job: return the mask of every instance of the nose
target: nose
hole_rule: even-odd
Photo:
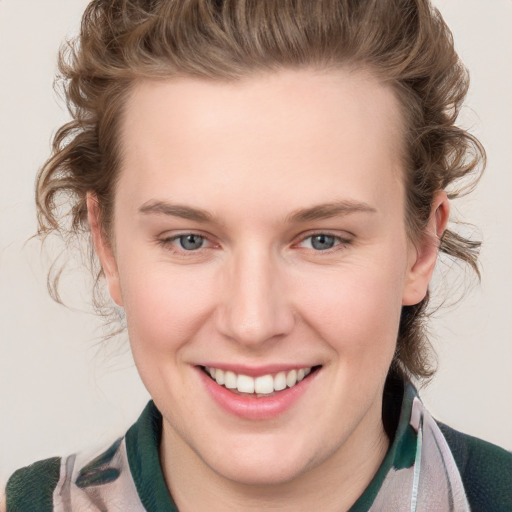
[[[248,248],[241,253],[235,254],[224,270],[220,305],[217,312],[218,328],[222,334],[242,345],[256,349],[271,340],[275,341],[291,332],[295,321],[293,309],[287,298],[284,269],[268,251],[255,248]]]

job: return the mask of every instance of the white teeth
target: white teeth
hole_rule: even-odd
[[[225,374],[225,387],[229,389],[233,389],[237,388],[237,377],[235,373],[230,371],[226,371]]]
[[[286,374],[283,370],[283,372],[279,372],[274,378],[274,390],[277,391],[284,390],[286,387]]]
[[[295,385],[297,381],[297,371],[295,370],[291,370],[287,375],[286,381],[288,387],[291,387]]]
[[[305,368],[294,369],[287,372],[283,371],[279,372],[273,376],[270,374],[259,376],[255,378],[242,374],[238,375],[231,371],[225,371],[219,368],[205,367],[206,372],[220,385],[224,385],[228,389],[236,390],[241,393],[255,394],[259,396],[264,395],[269,395],[276,391],[282,391],[288,387],[291,388],[311,373],[311,367]]]
[[[248,393],[254,393],[255,385],[255,380],[251,377],[244,375],[238,375],[237,382],[237,389],[239,392]]]
[[[216,381],[219,385],[223,385],[225,382],[225,375],[223,370],[219,369],[215,369],[215,379]]]
[[[256,393],[261,394],[269,394],[273,392],[275,388],[274,387],[274,378],[270,375],[261,376],[256,378],[254,382],[255,382],[254,388]]]

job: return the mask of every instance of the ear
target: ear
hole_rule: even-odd
[[[95,249],[100,261],[108,286],[110,295],[116,304],[123,307],[123,304],[118,270],[113,249],[102,228],[101,224],[99,203],[95,194],[91,192],[87,192],[87,203],[88,221]]]
[[[448,197],[444,190],[440,190],[435,194],[428,223],[421,238],[414,245],[411,241],[408,267],[402,300],[402,305],[415,305],[425,298],[428,288],[436,263],[441,238],[446,228],[448,222],[450,209]]]

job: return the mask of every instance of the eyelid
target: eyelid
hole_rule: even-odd
[[[306,239],[311,237],[323,235],[333,237],[341,240],[345,242],[351,242],[355,235],[349,232],[345,231],[341,234],[339,231],[326,229],[317,229],[303,232],[299,235],[295,237],[297,241],[302,241]]]

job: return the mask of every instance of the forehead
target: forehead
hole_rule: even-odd
[[[274,189],[279,194],[284,208],[290,198],[290,209],[296,192],[298,200],[308,201],[308,193],[314,201],[330,201],[334,189],[367,202],[382,193],[385,180],[388,186],[400,180],[402,127],[397,100],[391,89],[381,84],[369,74],[361,71],[338,70],[327,72],[315,70],[284,70],[277,72],[252,76],[231,82],[184,78],[161,81],[140,81],[127,102],[122,128],[123,163],[119,188],[129,187],[140,201],[151,199],[157,194],[175,199],[195,201],[213,191],[219,195],[226,187],[247,193],[271,196]]]

